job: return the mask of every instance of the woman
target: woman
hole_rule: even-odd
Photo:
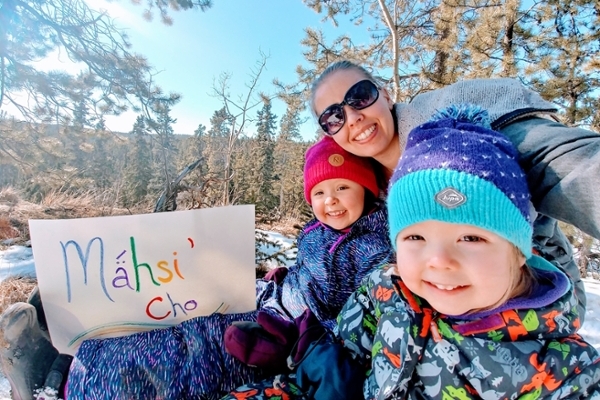
[[[534,247],[544,258],[555,261],[568,273],[575,284],[581,315],[585,312],[585,294],[578,269],[573,259],[571,248],[565,236],[558,228],[555,218],[571,224],[595,237],[600,239],[600,193],[589,189],[600,187],[600,135],[583,129],[569,128],[555,121],[556,107],[513,79],[479,79],[460,82],[441,89],[418,95],[408,104],[394,104],[388,92],[377,84],[377,80],[362,67],[348,61],[340,61],[330,65],[315,81],[312,88],[311,107],[323,131],[349,152],[364,157],[370,157],[378,162],[387,181],[390,177],[404,149],[408,132],[429,119],[435,111],[453,104],[468,103],[479,105],[489,112],[493,128],[505,134],[520,152],[519,163],[526,173],[534,207],[539,213],[534,224]]]

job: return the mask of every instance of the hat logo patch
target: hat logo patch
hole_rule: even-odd
[[[447,187],[439,192],[435,195],[435,201],[444,207],[448,209],[452,209],[460,206],[465,203],[467,199],[466,196],[457,190],[451,187]]]
[[[341,166],[344,162],[345,161],[343,156],[339,154],[332,154],[328,159],[328,161],[332,166],[337,167]]]

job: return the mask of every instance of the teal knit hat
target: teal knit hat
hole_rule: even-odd
[[[391,240],[395,248],[398,233],[409,226],[423,221],[434,220],[451,223],[471,225],[493,232],[514,244],[528,259],[532,253],[532,226],[530,212],[530,196],[525,175],[518,163],[518,153],[511,143],[501,133],[491,130],[487,112],[474,105],[451,106],[436,114],[430,121],[415,128],[409,134],[406,147],[390,182],[387,200]]]

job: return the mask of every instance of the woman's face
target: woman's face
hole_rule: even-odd
[[[393,117],[391,111],[393,103],[385,89],[380,89],[380,96],[374,104],[362,110],[356,110],[346,104],[344,108],[346,120],[343,126],[332,138],[347,151],[356,155],[364,157],[372,157],[387,167],[386,159],[392,153],[395,159],[391,161],[392,169],[397,162],[400,154],[397,135],[395,135]],[[348,89],[356,83],[366,78],[359,70],[338,70],[325,78],[314,92],[314,106],[317,117],[330,105],[342,102]]]

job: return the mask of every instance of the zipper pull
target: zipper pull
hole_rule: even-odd
[[[437,325],[437,321],[439,317],[439,313],[438,312],[434,310],[432,314],[432,318],[430,324],[430,330],[433,338],[436,343],[442,342],[443,338],[440,333]]]

